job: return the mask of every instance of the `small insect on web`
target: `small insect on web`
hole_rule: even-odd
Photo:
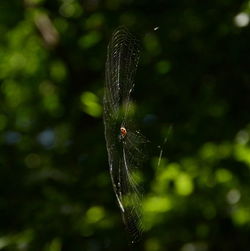
[[[132,126],[131,117],[132,104],[130,99],[130,95],[134,86],[134,79],[139,59],[139,49],[138,42],[132,34],[124,27],[120,27],[114,31],[108,46],[105,76],[104,98],[103,102],[104,108],[104,117],[105,137],[109,161],[110,173],[113,187],[118,204],[121,210],[123,220],[130,237],[132,243],[137,241],[140,236],[142,231],[141,214],[141,191],[136,180],[136,172],[140,166],[144,156],[143,151],[143,147],[147,141],[139,132],[134,130]]]

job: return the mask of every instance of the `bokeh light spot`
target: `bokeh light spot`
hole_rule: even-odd
[[[221,168],[217,170],[216,171],[215,175],[216,179],[219,183],[228,182],[232,179],[232,174],[229,170],[222,168]]]
[[[101,37],[100,33],[96,31],[93,31],[83,36],[79,39],[79,46],[84,49],[87,49],[92,47],[98,43],[101,39]]]
[[[99,117],[101,115],[102,111],[101,105],[98,102],[98,98],[94,93],[90,92],[84,92],[81,96],[81,100],[83,107],[84,112],[85,112],[91,116],[95,117]]]
[[[51,129],[47,129],[45,130],[40,133],[39,134],[37,138],[39,143],[44,146],[44,147],[49,148],[54,145],[55,139],[55,135],[53,130]]]
[[[232,218],[235,224],[238,225],[243,225],[247,223],[249,223],[250,219],[250,212],[249,208],[245,208],[239,207],[237,208],[235,208],[232,213]]]
[[[246,130],[242,130],[238,132],[236,136],[236,142],[240,144],[245,145],[249,140],[249,134]]]
[[[234,19],[234,22],[236,26],[240,27],[244,27],[248,25],[249,23],[249,15],[246,13],[242,12],[242,13],[237,14]]]
[[[240,198],[241,198],[241,194],[239,190],[235,189],[231,189],[227,194],[226,197],[229,204],[237,204],[235,203],[239,202]]]
[[[193,189],[193,183],[191,178],[188,174],[184,173],[180,173],[182,174],[179,174],[175,182],[176,192],[180,195],[186,196],[192,193]]]
[[[144,208],[145,212],[157,212],[162,213],[160,212],[165,212],[171,209],[172,205],[172,204],[171,200],[167,197],[163,197],[153,196],[154,197],[150,197],[146,199],[145,198],[144,204]]]
[[[171,68],[171,65],[169,61],[163,60],[161,61],[160,61],[157,63],[156,68],[157,72],[161,74],[165,74],[169,72]]]
[[[88,211],[86,213],[86,219],[88,223],[95,223],[99,221],[105,216],[105,212],[103,208],[99,206],[95,206],[88,209]]]

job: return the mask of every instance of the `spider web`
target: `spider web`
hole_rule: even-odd
[[[139,59],[139,48],[137,40],[131,35],[125,27],[120,27],[114,31],[108,46],[105,77],[104,100],[104,122],[106,143],[109,160],[110,173],[113,187],[122,215],[123,220],[131,239],[132,243],[136,242],[139,238],[143,229],[141,222],[141,200],[142,194],[136,180],[136,171],[140,166],[144,157],[143,150],[143,146],[148,141],[137,131],[133,130],[131,126],[133,123],[128,115],[131,109],[130,96],[134,86],[134,79]],[[120,129],[123,125],[127,129],[127,134],[123,137],[119,136]]]

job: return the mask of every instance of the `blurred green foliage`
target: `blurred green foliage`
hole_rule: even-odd
[[[195,251],[218,251],[249,250],[250,220],[250,95],[249,48],[250,32],[249,24],[250,0],[238,1],[227,0],[211,1],[182,1],[66,0],[9,0],[0,2],[0,223],[0,250],[41,250],[45,251],[80,250],[94,251],[98,250]],[[102,114],[102,100],[107,43],[114,29],[120,25],[126,25],[141,40],[141,57],[133,97],[136,102],[133,106],[140,129],[150,141],[147,161],[138,176],[144,185],[143,216],[145,233],[137,248],[129,246],[111,184],[103,131]],[[158,166],[160,149],[164,153]],[[167,144],[161,144],[167,137]]]

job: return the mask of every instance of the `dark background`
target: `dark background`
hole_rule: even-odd
[[[250,125],[250,56],[248,16],[250,9],[250,1],[221,0],[213,1],[183,0],[177,1],[89,0],[85,1],[69,0],[1,0],[0,9],[0,250],[87,251],[109,250],[184,251],[217,251],[250,250],[250,145],[249,141]],[[138,247],[129,246],[111,184],[103,131],[102,106],[106,52],[107,45],[113,31],[120,25],[125,25],[141,42],[141,56],[133,95],[137,117],[136,122],[142,132],[150,141],[148,145],[147,160],[141,169],[144,186],[143,219],[146,230]],[[159,166],[157,164],[161,148],[164,156]]]

